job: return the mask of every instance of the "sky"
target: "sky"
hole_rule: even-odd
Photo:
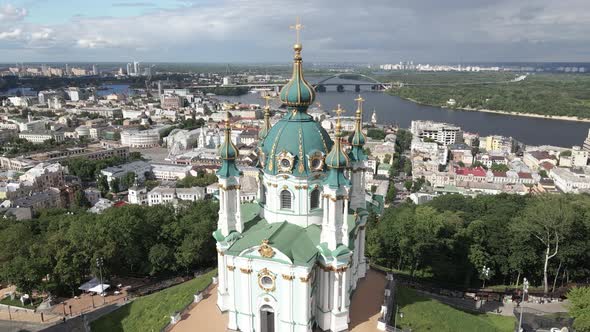
[[[411,60],[418,63],[501,62],[590,62],[590,0],[295,0],[0,0],[0,62],[103,62],[107,61],[124,62],[135,60],[147,62],[285,63],[291,60],[295,33],[289,29],[299,15],[304,26],[302,37],[304,61],[330,63],[350,62],[369,63],[394,63]]]

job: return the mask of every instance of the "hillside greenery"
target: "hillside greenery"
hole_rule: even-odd
[[[177,209],[167,205],[153,207],[132,205],[108,209],[102,215],[83,212],[73,213],[58,209],[44,211],[37,219],[21,221],[0,219],[0,283],[15,284],[20,292],[29,293],[33,290],[47,291],[53,294],[70,295],[77,292],[79,285],[98,274],[96,258],[104,258],[103,275],[108,281],[111,276],[127,277],[160,276],[187,274],[192,270],[212,266],[215,261],[215,243],[211,234],[216,229],[218,205],[214,202],[206,200],[180,205]]]
[[[457,108],[465,108],[486,109],[509,112],[536,114],[546,116],[567,116],[585,118],[590,118],[590,75],[576,74],[548,74],[540,73],[529,75],[524,81],[505,83],[518,76],[513,73],[397,73],[378,78],[387,82],[402,82],[407,84],[400,87],[396,86],[389,93],[424,104]],[[448,99],[455,99],[457,105],[451,106],[447,105]]]
[[[546,293],[572,282],[585,282],[590,274],[590,257],[586,249],[590,246],[590,195],[520,196],[503,194],[495,196],[480,196],[473,198],[456,195],[445,195],[425,204],[417,206],[409,203],[387,209],[381,217],[371,215],[368,222],[367,243],[366,252],[372,262],[390,268],[406,271],[411,275],[427,278],[439,284],[457,288],[479,287],[483,284],[480,272],[484,265],[492,269],[486,285],[500,284],[505,285],[521,283],[523,277],[529,279],[532,285],[541,285]]]
[[[491,314],[480,314],[470,313],[459,310],[433,299],[418,294],[415,290],[408,288],[399,286],[396,290],[396,298],[399,306],[398,310],[403,313],[403,318],[397,315],[396,325],[401,328],[406,329],[411,329],[417,331],[434,331],[443,332],[466,331],[511,332],[514,331],[514,326],[516,321],[514,315],[509,317]],[[393,314],[391,324],[393,325],[394,316]]]

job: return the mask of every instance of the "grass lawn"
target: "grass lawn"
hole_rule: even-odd
[[[14,300],[11,300],[10,297],[7,297],[1,300],[0,299],[0,304],[1,304],[29,309],[34,309],[43,301],[40,299],[35,299],[33,300],[33,304],[31,304],[30,300],[27,300],[25,305],[23,307],[23,305],[20,300],[15,298]]]
[[[510,332],[514,331],[515,318],[489,314],[474,314],[465,312],[452,307],[430,298],[422,296],[411,289],[403,287],[398,287],[396,298],[400,306],[399,310],[403,313],[403,318],[397,318],[397,325],[405,329],[412,328],[412,331],[432,331],[443,332],[447,331],[451,332],[462,331],[495,332],[499,331],[504,332]]]
[[[131,332],[143,332],[160,331],[170,320],[170,315],[175,312],[180,310],[193,301],[193,294],[205,288],[209,283],[212,277],[216,275],[217,271],[213,270],[208,273],[184,283],[169,288],[137,299],[121,308],[91,323],[91,330],[94,332],[116,332],[120,331]]]

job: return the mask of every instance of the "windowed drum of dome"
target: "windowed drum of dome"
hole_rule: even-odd
[[[319,189],[315,189],[311,192],[310,199],[310,208],[311,210],[319,208],[320,204],[320,193]]]
[[[286,190],[282,190],[280,194],[280,208],[282,209],[286,209],[290,210],[292,207],[292,197],[291,192],[285,189]]]

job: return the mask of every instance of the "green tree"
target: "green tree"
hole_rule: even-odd
[[[385,153],[383,162],[386,164],[390,164],[391,162],[392,157],[391,154],[386,154]]]
[[[170,270],[174,263],[174,258],[172,250],[169,247],[162,243],[158,243],[150,248],[149,253],[149,261],[151,265],[151,269],[150,274],[154,275],[163,271]]]
[[[507,165],[503,164],[492,163],[491,170],[495,172],[506,172],[510,170],[510,169]]]
[[[590,332],[590,287],[574,287],[568,292],[567,296],[570,302],[569,311],[569,315],[574,318],[574,327],[576,331],[585,332]]]
[[[525,208],[519,221],[513,225],[517,233],[528,234],[535,238],[541,243],[544,248],[543,261],[543,284],[545,293],[549,292],[548,273],[550,260],[556,256],[559,252],[560,242],[565,241],[574,217],[573,211],[569,205],[565,196],[560,196],[546,195],[537,198]]]
[[[76,191],[74,199],[74,203],[76,207],[83,208],[88,208],[92,205],[91,204],[88,200],[83,190],[80,189]]]
[[[372,128],[367,130],[367,136],[373,139],[378,140],[382,140],[384,139],[386,135],[384,131],[382,129],[378,129]]]
[[[111,192],[116,193],[118,193],[120,190],[120,182],[119,178],[113,178],[110,183],[110,186]]]
[[[97,186],[98,188],[101,192],[102,196],[105,196],[107,192],[108,194],[109,188],[109,184],[106,176],[104,175],[99,175],[97,181]]]

